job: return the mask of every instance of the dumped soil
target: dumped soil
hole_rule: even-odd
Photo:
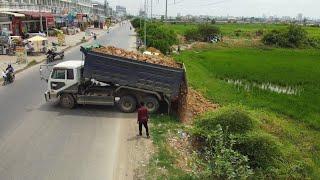
[[[176,68],[181,68],[181,64],[176,63],[172,58],[161,56],[156,56],[146,55],[131,51],[127,51],[123,49],[114,47],[112,46],[108,46],[106,47],[102,47],[93,49],[93,51],[101,53],[106,54],[123,57],[126,58],[154,64],[162,65],[164,66]]]
[[[181,91],[180,97],[179,98],[178,113],[179,117],[182,122],[189,122],[197,116],[209,111],[212,111],[218,108],[218,105],[213,103],[208,100],[200,93],[193,89],[189,87],[187,91],[185,90]]]

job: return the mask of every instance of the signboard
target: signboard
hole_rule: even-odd
[[[47,26],[50,27],[54,27],[55,26],[55,22],[54,17],[47,17]]]
[[[26,65],[27,61],[27,52],[25,48],[23,47],[17,46],[16,49],[16,54],[15,52],[17,59],[17,63],[20,64],[25,63]]]
[[[57,38],[58,38],[58,42],[59,46],[65,45],[65,35],[61,33],[58,33]]]

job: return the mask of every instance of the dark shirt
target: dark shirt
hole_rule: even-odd
[[[148,116],[148,111],[146,107],[142,107],[138,109],[138,122],[142,123],[144,122],[148,122],[149,114]]]

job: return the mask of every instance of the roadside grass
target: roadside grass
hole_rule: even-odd
[[[175,166],[177,155],[177,153],[171,150],[167,144],[167,137],[168,133],[180,128],[185,128],[179,121],[176,117],[167,116],[163,115],[156,115],[151,117],[152,124],[150,128],[151,130],[151,137],[155,146],[157,149],[155,155],[151,159],[148,166],[147,171],[147,179],[160,179],[194,179],[192,175],[188,174]]]
[[[258,124],[254,128],[253,132],[264,132],[274,137],[280,145],[282,157],[279,157],[277,167],[279,169],[265,170],[255,169],[253,177],[258,177],[263,179],[268,177],[293,179],[308,178],[316,179],[320,171],[319,157],[320,145],[319,132],[310,129],[296,122],[273,113],[262,109],[254,109],[241,106],[246,109],[250,116],[256,120]],[[152,117],[151,136],[156,147],[157,151],[151,159],[147,167],[147,175],[146,179],[198,179],[200,178],[177,167],[177,159],[179,159],[179,153],[170,148],[168,141],[169,134],[175,134],[179,129],[189,133],[192,127],[187,127],[181,123],[174,117],[159,115]],[[194,158],[189,158],[191,164],[196,164],[202,160]],[[228,107],[237,107],[240,105],[234,104],[229,104]],[[193,173],[197,174],[199,169],[193,171]],[[264,174],[268,172],[273,174]]]
[[[174,57],[176,60],[182,62],[186,65],[189,85],[202,92],[210,100],[223,106],[234,104],[243,106],[249,109],[252,115],[259,119],[261,123],[260,127],[264,131],[277,137],[283,145],[283,151],[286,157],[292,161],[302,162],[301,166],[305,166],[312,178],[316,178],[320,171],[320,106],[320,58],[320,52],[311,49],[307,50],[277,49],[269,48],[265,49],[251,48],[236,48],[222,47],[218,45],[212,45],[205,48],[186,51]],[[258,88],[248,88],[228,83],[226,79],[239,80],[249,83],[263,84],[264,83],[271,83],[275,85],[296,87],[301,91],[296,95],[280,94],[266,90],[262,90]],[[284,163],[284,167],[289,169],[298,167],[286,167]]]
[[[28,63],[27,66],[28,67],[34,66],[34,65],[38,64],[36,60],[34,59]]]

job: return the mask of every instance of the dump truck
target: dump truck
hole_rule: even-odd
[[[122,112],[130,113],[135,111],[141,102],[144,102],[149,112],[157,112],[161,104],[167,104],[169,111],[172,103],[177,101],[179,97],[181,87],[186,81],[185,69],[183,64],[179,64],[180,68],[175,68],[139,61],[132,59],[96,52],[89,48],[81,47],[80,51],[83,53],[83,60],[64,61],[55,65],[50,69],[47,64],[40,67],[40,72],[44,71],[44,67],[51,70],[49,74],[46,78],[42,73],[41,77],[47,81],[47,90],[44,95],[46,101],[58,101],[62,107],[69,108],[74,108],[77,104],[88,105],[108,105],[112,106],[116,105]]]

